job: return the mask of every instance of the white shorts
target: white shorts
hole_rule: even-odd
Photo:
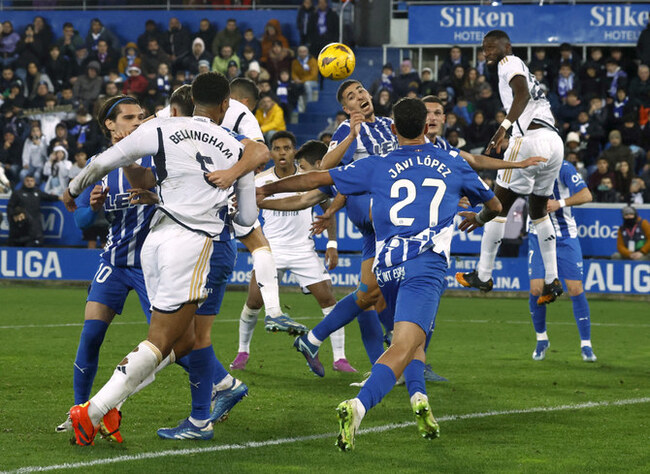
[[[233,222],[232,221],[232,225],[235,235],[235,237],[239,239],[247,237],[253,230],[261,226],[259,220],[256,220],[254,224],[248,227],[239,225]]]
[[[141,253],[141,259],[146,288],[151,303],[152,309],[162,313],[171,313],[179,310],[183,304],[191,302],[202,302],[209,296],[205,287],[210,267],[210,259],[213,248],[213,241],[204,235],[188,230],[177,224],[167,217],[162,217],[151,229],[143,245]]]
[[[271,250],[279,273],[283,273],[288,270],[297,281],[303,290],[306,290],[308,286],[331,279],[329,274],[322,261],[313,247],[299,248],[278,248],[271,246]]]
[[[497,176],[497,184],[514,192],[521,195],[527,195],[548,196],[552,195],[554,183],[558,176],[564,157],[564,146],[561,137],[555,132],[547,128],[542,128],[534,130],[528,130],[524,137],[511,138],[504,156],[504,161],[519,162],[534,156],[541,156],[549,161],[523,169],[499,169]]]

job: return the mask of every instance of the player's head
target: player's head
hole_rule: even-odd
[[[259,90],[253,81],[247,78],[235,78],[230,82],[231,97],[247,106],[252,112],[255,108],[259,100]]]
[[[512,49],[509,36],[504,31],[498,30],[492,30],[484,36],[482,48],[488,64],[492,64],[498,62],[504,57],[512,52]]]
[[[292,169],[294,166],[295,156],[296,138],[290,131],[277,131],[272,137],[270,141],[271,157],[273,160],[276,167],[284,169]]]
[[[97,117],[100,127],[105,135],[115,144],[122,137],[132,132],[141,124],[144,119],[144,113],[140,105],[136,99],[130,96],[123,95],[119,95],[107,99],[101,106],[98,112]]]
[[[355,80],[345,80],[339,87],[337,93],[337,99],[346,113],[351,114],[356,112],[360,112],[367,118],[371,118],[374,114],[374,109],[372,101],[372,98],[369,93],[359,81]]]
[[[186,84],[177,88],[170,97],[170,115],[173,117],[191,117],[194,109],[194,103],[192,97],[192,90],[190,85]]]
[[[194,79],[191,86],[192,99],[195,105],[194,113],[200,115],[205,115],[217,123],[221,123],[228,108],[230,95],[230,89],[228,81],[224,75],[218,72],[214,71],[197,75]]]
[[[394,124],[392,125],[393,131],[398,137],[398,142],[402,139],[407,139],[412,140],[420,137],[428,132],[427,117],[427,109],[422,100],[413,98],[402,98],[393,107]]]
[[[294,156],[300,168],[304,171],[310,171],[319,169],[322,159],[327,152],[328,148],[326,144],[318,140],[310,140],[301,146]]]
[[[446,118],[443,102],[437,96],[429,95],[421,99],[427,110],[427,123],[429,128],[428,130],[427,137],[433,142],[437,136],[442,136]]]

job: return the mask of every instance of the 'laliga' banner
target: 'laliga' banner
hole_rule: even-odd
[[[575,44],[591,44],[595,43],[618,44],[636,44],[640,33],[647,25],[650,9],[648,4],[616,5],[612,4],[540,5],[536,2],[528,5],[512,5],[500,4],[496,6],[462,5],[423,5],[411,4],[408,9],[409,25],[409,44],[480,44],[485,34],[490,30],[497,29],[507,32],[513,44],[539,44],[558,45],[564,42]]]

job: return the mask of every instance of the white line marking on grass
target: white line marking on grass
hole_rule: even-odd
[[[502,324],[525,325],[529,325],[532,323],[528,320],[484,320],[460,320],[450,319],[442,321],[442,324],[453,323],[490,324]],[[650,324],[620,323],[605,323],[591,322],[591,326],[614,327],[629,327],[633,328],[650,327]],[[569,325],[574,326],[576,322],[560,321],[547,321],[547,325]]]
[[[36,466],[24,467],[17,470],[5,472],[18,474],[56,470],[81,468],[120,463],[130,461],[137,461],[174,456],[179,456],[233,450],[239,450],[295,443],[336,437],[337,433],[326,433],[306,436],[262,441],[254,441],[241,444],[232,444],[207,447],[153,452],[107,458],[84,462],[68,463],[46,466]],[[588,402],[578,404],[547,407],[536,407],[525,409],[506,410],[442,416],[438,418],[439,422],[452,421],[518,414],[524,414],[553,412],[612,406],[621,406],[646,403],[650,403],[650,397],[627,399],[614,401]],[[358,434],[379,433],[407,427],[414,426],[415,422],[410,421],[401,423],[384,425],[359,430]]]

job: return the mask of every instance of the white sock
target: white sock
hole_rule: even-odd
[[[205,426],[209,420],[209,419],[202,420],[198,420],[190,416],[189,418],[188,418],[191,423],[198,428],[201,428],[205,427]]]
[[[414,401],[419,398],[424,398],[427,402],[428,400],[428,396],[425,394],[421,392],[416,392],[410,397],[410,401],[411,405],[413,405]]]
[[[120,402],[128,397],[147,377],[151,375],[163,359],[160,350],[148,341],[143,341],[131,352],[125,358],[116,368],[111,378],[90,401],[88,413],[93,424],[97,425],[104,415]]]
[[[175,353],[174,353],[173,348],[169,355],[162,360],[155,369],[153,373],[150,375],[139,385],[136,388],[129,396],[130,397],[134,395],[143,389],[154,381],[157,373],[158,373],[166,367],[172,364],[176,361]],[[125,400],[124,400],[118,404],[117,408],[120,409]]]
[[[558,276],[557,263],[555,230],[549,216],[548,215],[533,221],[537,233],[540,250],[544,265],[545,271],[545,277],[544,279],[546,284],[552,283]]]
[[[496,217],[484,225],[484,234],[481,243],[480,257],[478,267],[478,276],[481,281],[486,281],[491,278],[495,260],[505,232],[506,217]]]
[[[346,358],[345,351],[345,332],[343,327],[330,334],[329,338],[331,342],[333,354],[333,360],[335,361]],[[323,317],[325,317],[334,309],[335,305],[322,309]]]
[[[350,401],[353,403],[355,411],[356,411],[355,416],[356,414],[357,422],[356,424],[358,428],[361,421],[365,415],[366,414],[366,410],[363,404],[359,398],[355,398]]]
[[[252,252],[254,274],[264,302],[266,315],[274,317],[280,316],[282,313],[280,306],[277,269],[275,263],[271,250],[267,247],[262,247]]]
[[[581,340],[581,348],[584,347],[592,347],[590,338],[589,340]]]
[[[229,388],[232,386],[234,379],[230,374],[227,374],[224,378],[217,383],[215,387],[217,391],[221,391]]]
[[[260,309],[251,309],[245,304],[241,312],[239,330],[239,347],[238,352],[245,352],[250,353],[250,344],[255,326],[257,322],[258,316]]]
[[[312,344],[317,346],[319,348],[322,343],[322,341],[316,338],[312,331],[310,330],[307,336],[308,341]]]
[[[537,341],[548,340],[547,332],[545,331],[541,333],[536,333],[536,337]]]

